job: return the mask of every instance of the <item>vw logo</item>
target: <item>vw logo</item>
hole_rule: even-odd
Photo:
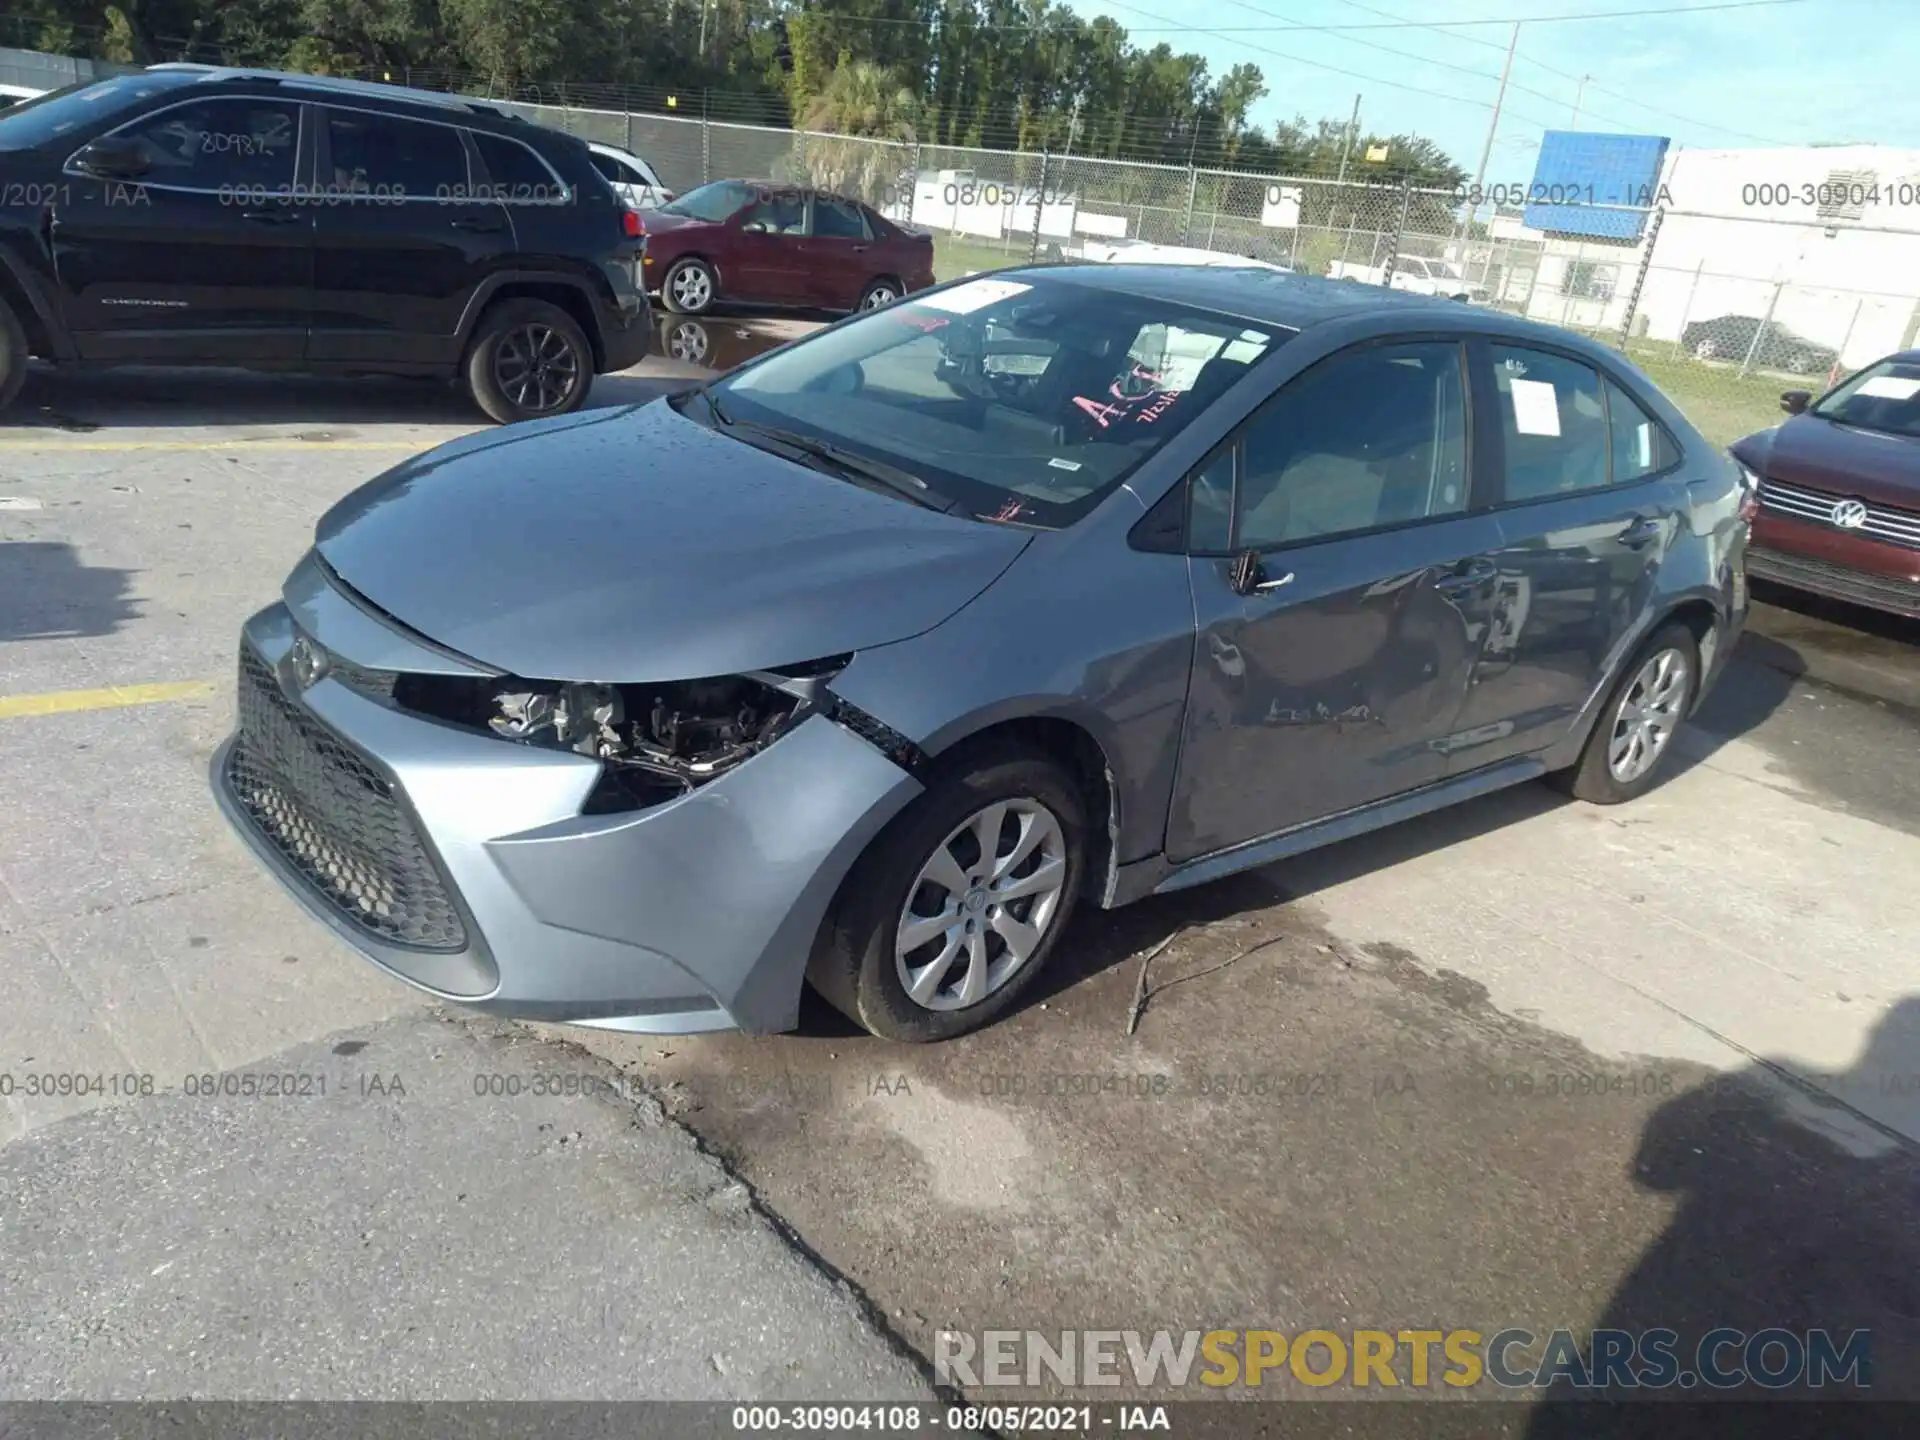
[[[288,675],[299,690],[309,689],[328,672],[328,659],[325,651],[303,635],[295,638],[285,662]]]
[[[1868,517],[1867,505],[1858,500],[1845,500],[1836,504],[1830,513],[1830,522],[1837,527],[1847,529],[1858,529],[1864,525]]]

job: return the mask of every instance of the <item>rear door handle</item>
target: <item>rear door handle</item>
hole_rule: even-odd
[[[250,222],[262,224],[290,224],[302,219],[301,213],[289,206],[271,210],[258,210],[242,212],[242,219]]]
[[[1435,588],[1444,595],[1459,595],[1489,585],[1498,575],[1498,565],[1488,557],[1474,557],[1462,561],[1435,580]]]
[[[501,222],[495,219],[469,217],[456,219],[451,222],[453,228],[474,233],[497,233],[504,228]]]
[[[1637,517],[1619,536],[1619,543],[1630,549],[1641,549],[1659,539],[1662,533],[1662,527],[1659,522],[1648,517]]]

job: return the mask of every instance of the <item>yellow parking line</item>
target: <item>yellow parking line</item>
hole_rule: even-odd
[[[238,440],[227,442],[185,442],[20,440],[0,439],[0,450],[32,450],[52,452],[125,452],[158,451],[212,452],[233,450],[256,451],[301,451],[308,452],[347,451],[422,450],[444,442],[440,440],[348,441],[308,441]]]
[[[217,691],[216,683],[209,681],[184,681],[106,687],[101,689],[60,691],[16,696],[0,696],[0,719],[47,715],[163,703],[207,696]]]

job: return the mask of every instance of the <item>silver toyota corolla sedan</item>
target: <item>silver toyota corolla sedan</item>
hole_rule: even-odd
[[[376,964],[434,995],[498,1013],[641,1032],[792,1029],[806,982],[876,1035],[920,1042],[961,1034],[1014,1007],[1060,943],[1076,904],[1107,907],[1196,884],[1537,776],[1604,804],[1647,790],[1743,624],[1750,480],[1618,353],[1567,333],[1457,304],[1262,269],[1049,266],[965,280],[838,324],[668,399],[477,434],[413,459],[349,496],[321,520],[314,547],[241,640],[238,729],[214,759],[214,788],[233,826],[297,898]]]

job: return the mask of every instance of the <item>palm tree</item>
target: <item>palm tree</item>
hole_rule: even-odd
[[[913,182],[904,174],[911,156],[907,148],[916,142],[922,109],[919,99],[890,71],[869,61],[842,63],[832,73],[823,89],[808,100],[801,114],[801,133],[796,136],[795,167],[816,187],[861,197],[883,209],[894,201],[900,184]]]

